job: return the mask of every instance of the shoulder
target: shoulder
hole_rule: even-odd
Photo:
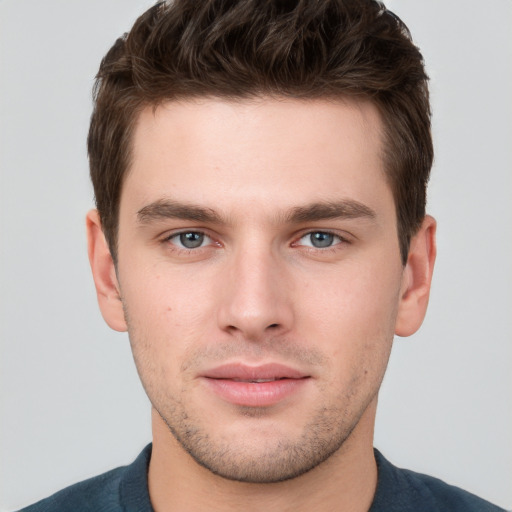
[[[125,467],[120,467],[103,474],[78,483],[70,486],[58,492],[51,496],[25,508],[21,512],[30,512],[71,511],[111,511],[118,510],[120,501],[119,492],[119,486]]]
[[[485,512],[502,512],[503,509],[473,494],[455,486],[448,484],[441,480],[427,475],[416,473],[411,471],[403,470],[411,480],[415,480],[425,486],[435,499],[441,511],[461,511],[468,512],[472,511]]]
[[[375,455],[379,471],[379,479],[374,502],[370,512],[387,511],[404,512],[410,510],[417,512],[502,512],[504,510],[464,490],[448,484],[441,480],[430,476],[399,468],[393,465],[382,456],[376,449]]]
[[[136,510],[141,511],[151,511],[147,486],[147,469],[151,452],[151,445],[148,445],[133,463],[127,466],[120,467],[70,486],[18,512],[116,512]]]

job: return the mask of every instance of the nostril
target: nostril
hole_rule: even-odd
[[[276,323],[273,324],[269,325],[268,328],[270,329],[274,329],[280,326]]]

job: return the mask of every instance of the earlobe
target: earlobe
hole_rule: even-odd
[[[102,230],[99,215],[97,210],[91,210],[86,217],[86,225],[88,245],[88,254],[96,289],[98,302],[103,318],[111,328],[117,331],[126,331],[127,329],[120,292],[113,260],[109,248]]]
[[[407,262],[403,274],[403,278],[397,318],[395,326],[395,334],[399,336],[410,336],[419,329],[425,316],[428,304],[433,270],[436,256],[436,222],[434,218],[427,215],[416,235],[412,238]]]

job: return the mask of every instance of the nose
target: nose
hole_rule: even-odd
[[[253,250],[249,249],[237,251],[226,265],[225,280],[222,281],[222,289],[218,311],[219,327],[223,330],[235,335],[240,335],[249,340],[260,341],[265,339],[272,335],[282,334],[290,330],[293,324],[293,314],[291,284],[285,262],[280,260],[279,256],[273,254],[271,250]]]

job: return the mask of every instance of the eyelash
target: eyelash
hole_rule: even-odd
[[[339,245],[349,244],[350,242],[348,238],[344,237],[338,233],[332,231],[326,230],[311,230],[304,233],[294,242],[293,242],[292,246],[297,246],[301,240],[305,238],[314,234],[330,235],[331,236],[338,240],[331,245],[326,247],[317,247],[305,245],[301,246],[305,248],[310,251],[319,251],[323,252],[339,250]]]
[[[172,239],[178,239],[181,235],[192,234],[203,236],[213,241],[212,237],[209,236],[206,232],[199,230],[185,230],[173,233],[165,237],[162,241],[164,243],[169,243],[173,246],[173,250],[177,251],[181,251],[189,254],[193,252],[198,252],[199,249],[205,249],[211,242],[205,246],[202,245],[196,248],[181,247],[174,243],[172,243]]]
[[[340,249],[338,246],[352,243],[348,238],[329,230],[309,230],[311,231],[302,232],[291,245],[293,247],[302,247],[306,250],[312,252],[318,252],[325,253],[331,251],[336,251]],[[182,230],[184,231],[175,232],[165,237],[162,241],[162,243],[170,243],[173,247],[172,251],[175,251],[187,254],[196,253],[202,249],[207,249],[212,243],[218,247],[222,246],[204,231],[200,230]],[[210,243],[206,245],[201,245],[195,248],[191,248],[181,247],[171,241],[185,234],[194,234],[206,237],[210,240]],[[305,245],[298,243],[304,238],[315,234],[321,234],[333,236],[338,242],[326,247],[317,247]]]

